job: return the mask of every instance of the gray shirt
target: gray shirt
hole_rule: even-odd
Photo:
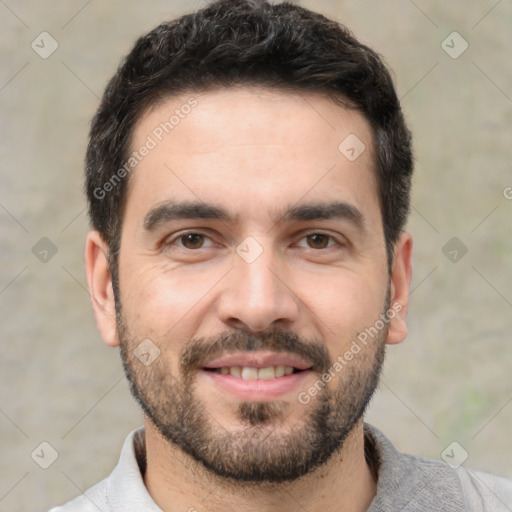
[[[398,452],[387,438],[376,428],[365,423],[365,450],[367,459],[377,476],[377,492],[367,512],[512,512],[512,481],[486,473],[468,470],[461,466],[456,469],[443,462],[426,459]],[[145,469],[145,453],[144,432],[141,428],[129,434],[122,449],[119,462],[109,477],[103,480],[75,499],[60,507],[54,508],[49,512],[144,512],[161,512],[147,491],[142,476]]]

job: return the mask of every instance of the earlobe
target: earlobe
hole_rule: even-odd
[[[395,247],[391,275],[389,317],[390,319],[386,343],[391,344],[396,344],[402,342],[406,337],[408,331],[406,321],[409,298],[409,290],[412,274],[412,234],[403,231]]]
[[[111,276],[108,264],[108,246],[101,236],[98,231],[91,231],[86,238],[85,256],[87,280],[97,326],[103,339],[107,345],[114,347],[119,345],[116,321],[115,302]]]

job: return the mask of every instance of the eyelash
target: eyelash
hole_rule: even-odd
[[[320,235],[328,238],[329,242],[334,241],[334,245],[329,245],[325,248],[317,249],[310,247],[306,248],[311,250],[316,251],[331,249],[336,245],[340,247],[346,246],[346,244],[337,239],[333,235],[319,231],[312,231],[303,235],[300,239],[300,241],[306,239],[310,236],[315,235]],[[198,235],[203,237],[213,242],[212,238],[204,233],[197,231],[188,231],[181,233],[169,240],[165,240],[163,244],[165,246],[172,246],[175,242],[184,238],[189,235]],[[212,245],[206,247],[202,246],[196,249],[190,249],[186,247],[182,246],[178,246],[179,248],[184,250],[193,252],[197,251],[201,249],[206,249]]]

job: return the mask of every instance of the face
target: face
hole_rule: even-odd
[[[97,321],[108,344],[120,343],[124,366],[133,391],[151,422],[166,438],[216,474],[238,480],[276,482],[295,479],[329,460],[357,424],[377,384],[386,342],[398,342],[404,337],[397,300],[407,278],[401,265],[389,276],[373,161],[371,127],[360,114],[342,108],[319,95],[239,88],[168,99],[144,115],[135,128],[132,149],[152,146],[131,174],[123,223],[119,261],[119,288],[116,292],[116,330]],[[164,123],[176,112],[172,128]]]

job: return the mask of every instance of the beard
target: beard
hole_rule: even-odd
[[[311,364],[311,371],[319,379],[334,366],[324,343],[317,340],[306,340],[291,332],[274,329],[258,336],[242,331],[229,332],[212,337],[191,339],[181,355],[178,374],[172,375],[166,351],[173,341],[165,338],[158,343],[162,354],[150,365],[144,366],[133,352],[141,340],[133,337],[118,307],[117,320],[123,366],[133,395],[149,419],[168,442],[180,449],[215,475],[240,483],[247,482],[272,484],[295,480],[324,464],[343,447],[344,441],[362,417],[377,387],[384,359],[387,325],[342,368],[330,384],[323,386],[307,405],[297,400],[303,410],[301,418],[291,424],[286,423],[290,408],[297,409],[297,404],[277,400],[261,402],[242,401],[237,405],[236,414],[241,428],[229,431],[208,413],[208,406],[197,395],[195,379],[197,372],[208,360],[228,353],[266,350],[295,354]],[[390,307],[387,297],[385,312]]]

